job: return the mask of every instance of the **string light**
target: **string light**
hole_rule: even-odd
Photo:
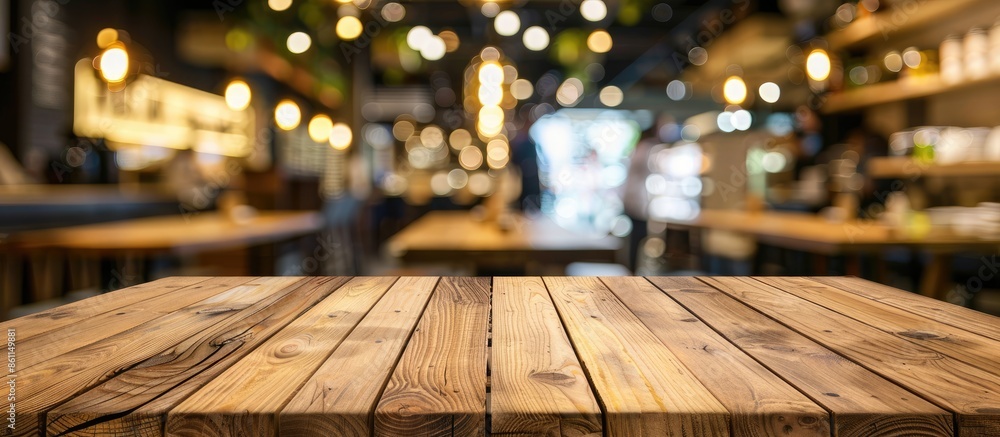
[[[233,110],[240,111],[246,109],[250,103],[252,94],[249,85],[245,82],[241,80],[232,80],[227,86],[225,92],[225,100],[228,107]]]

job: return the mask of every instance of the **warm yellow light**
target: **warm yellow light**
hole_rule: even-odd
[[[530,98],[533,93],[533,86],[531,82],[525,79],[517,79],[511,84],[510,89],[511,93],[516,99],[521,100],[525,100]]]
[[[461,150],[468,146],[470,146],[472,138],[470,133],[464,129],[457,129],[449,135],[449,142],[451,147],[455,150]]]
[[[363,26],[361,22],[357,17],[351,16],[344,16],[339,19],[336,25],[336,35],[343,40],[353,40],[359,37],[363,30]]]
[[[309,135],[312,140],[318,143],[325,142],[329,140],[333,124],[332,120],[327,115],[320,114],[313,117],[307,126]]]
[[[522,41],[526,48],[533,51],[540,51],[545,49],[549,45],[550,39],[548,32],[543,28],[539,26],[532,26],[527,28],[522,36]]]
[[[580,5],[580,11],[582,16],[588,21],[595,22],[603,20],[607,14],[607,5],[601,0],[584,0]]]
[[[245,82],[241,80],[232,80],[227,86],[225,92],[225,99],[227,106],[231,109],[238,111],[246,109],[250,103],[252,94],[249,85]]]
[[[616,107],[622,103],[624,97],[623,92],[618,86],[607,86],[600,91],[599,98],[602,104],[611,107]]]
[[[346,123],[335,123],[330,131],[329,142],[332,147],[337,150],[346,150],[351,144],[353,137],[351,128]]]
[[[478,76],[481,84],[486,85],[486,84],[498,86],[502,84],[504,80],[504,72],[502,66],[496,62],[485,62],[480,68]]]
[[[268,0],[268,5],[272,10],[277,11],[283,11],[288,9],[292,5],[292,0]]]
[[[311,44],[311,37],[307,34],[303,32],[297,32],[290,34],[286,41],[286,46],[289,51],[294,54],[299,54],[304,52],[310,48]]]
[[[596,53],[606,53],[610,51],[613,45],[612,39],[609,33],[604,30],[596,30],[590,34],[587,39],[587,45],[590,50]]]
[[[97,44],[99,48],[104,49],[108,47],[114,43],[118,41],[119,34],[117,30],[112,28],[105,28],[100,31],[97,36]]]
[[[746,100],[747,94],[747,88],[743,79],[737,76],[731,76],[725,81],[723,89],[723,95],[726,101],[731,104],[736,105],[742,104]]]
[[[301,120],[301,113],[297,104],[290,100],[283,100],[275,107],[275,122],[278,127],[283,130],[291,130],[296,128],[299,124]]]
[[[480,149],[474,146],[467,146],[462,148],[459,157],[459,162],[461,166],[467,170],[476,170],[482,165],[483,159],[483,155]]]
[[[509,10],[500,12],[495,18],[494,27],[498,34],[504,36],[511,36],[517,33],[520,28],[520,19],[516,12]]]
[[[479,87],[478,96],[479,101],[482,106],[496,106],[501,103],[503,95],[502,89],[498,86],[491,86],[487,84],[484,84]]]
[[[831,61],[827,52],[821,49],[816,49],[809,53],[806,62],[806,71],[809,77],[810,78],[815,81],[824,81],[829,77],[831,70]]]
[[[497,135],[502,131],[504,122],[504,111],[498,106],[485,106],[480,109],[477,124],[477,129],[480,134],[487,137],[491,137]]]
[[[773,103],[777,102],[780,97],[781,92],[780,87],[776,84],[772,82],[766,82],[760,86],[758,91],[761,99],[768,103]]]
[[[101,75],[108,82],[120,82],[124,80],[127,75],[129,67],[129,57],[124,48],[115,46],[107,49],[102,53],[99,64]]]

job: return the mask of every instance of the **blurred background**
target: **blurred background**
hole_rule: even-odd
[[[0,118],[0,310],[8,318],[170,275],[853,275],[1000,315],[1000,116],[1000,2],[989,0],[260,0],[0,0]]]

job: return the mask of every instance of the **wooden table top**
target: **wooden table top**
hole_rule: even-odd
[[[996,250],[1000,244],[1000,240],[966,237],[935,232],[920,238],[903,235],[873,220],[851,220],[841,223],[831,222],[816,214],[774,211],[750,212],[739,210],[702,210],[698,217],[690,220],[667,220],[667,224],[676,227],[700,228],[736,232],[752,235],[762,243],[819,253],[832,254],[879,251],[895,246],[908,247],[940,252],[951,252],[977,249]]]
[[[510,277],[482,278],[392,277],[174,277],[132,287],[6,322],[16,435],[94,435],[259,436],[421,435],[800,436],[996,436],[1000,430],[1000,319],[856,278],[648,277]]]
[[[621,240],[613,237],[583,235],[570,231],[543,217],[531,219],[515,214],[512,227],[506,232],[495,223],[477,220],[467,211],[433,211],[426,214],[389,239],[387,246],[392,255],[405,259],[428,260],[459,260],[493,256],[509,256],[521,262],[527,259],[552,259],[570,262],[596,257],[612,259],[622,246]]]
[[[103,252],[112,251],[159,252],[168,251],[182,253],[231,248],[276,241],[317,231],[323,228],[323,219],[320,213],[312,211],[259,211],[256,216],[236,222],[217,212],[209,212],[196,214],[164,216],[126,220],[18,233],[9,237],[9,243],[23,250],[56,249]]]

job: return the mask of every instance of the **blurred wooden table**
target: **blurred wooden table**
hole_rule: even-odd
[[[15,435],[157,435],[274,436],[408,435],[807,436],[983,436],[1000,434],[1000,319],[874,283],[850,278],[521,277],[489,278],[382,277],[191,278],[177,276],[121,290],[2,324],[15,348]]]
[[[880,253],[890,248],[899,247],[931,253],[932,259],[924,273],[920,286],[922,294],[943,299],[945,291],[950,283],[951,263],[955,254],[963,252],[995,253],[1000,247],[1000,240],[932,233],[919,238],[901,234],[875,221],[869,220],[851,220],[840,223],[832,222],[814,214],[775,211],[751,212],[736,210],[702,210],[698,217],[691,220],[668,220],[667,225],[673,228],[689,229],[693,228],[734,232],[751,236],[760,243],[822,255],[855,255],[861,253]],[[848,268],[858,269],[856,262]],[[857,270],[850,274],[860,274]]]
[[[17,233],[10,236],[7,243],[13,250],[28,255],[31,260],[35,279],[34,300],[38,301],[58,297],[61,282],[64,258],[70,257],[85,264],[92,264],[102,256],[122,257],[125,264],[139,264],[148,257],[167,254],[183,258],[207,251],[240,248],[276,242],[320,231],[324,223],[322,214],[312,211],[260,211],[256,215],[243,220],[235,221],[219,213],[213,212],[194,214],[164,216],[108,222]],[[77,268],[89,279],[81,282],[94,282],[87,272],[95,269],[84,267]]]
[[[589,261],[614,263],[623,245],[622,240],[609,236],[595,237],[572,232],[561,227],[545,217],[530,219],[516,214],[511,228],[505,231],[496,223],[476,220],[468,211],[434,211],[426,214],[389,239],[386,245],[390,254],[406,262],[442,262],[497,267],[523,267],[532,264],[563,265],[580,261]]]

